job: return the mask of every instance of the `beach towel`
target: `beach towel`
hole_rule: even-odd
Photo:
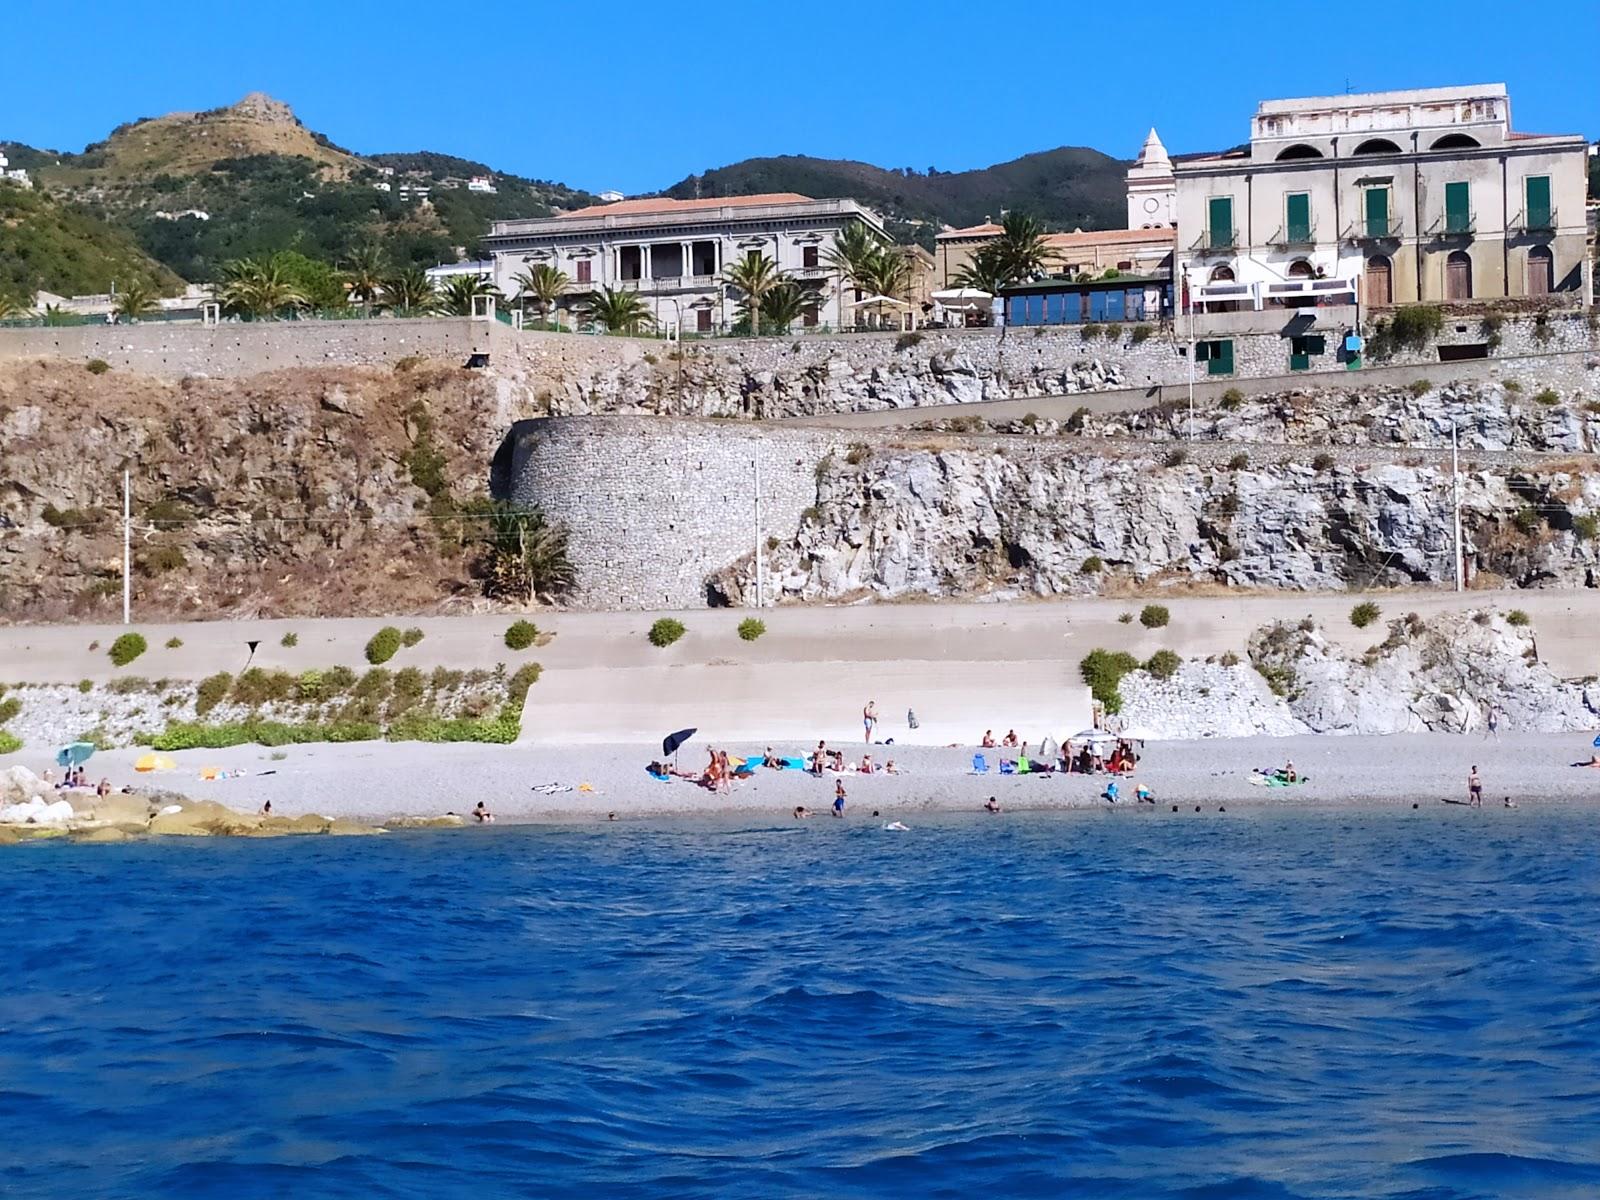
[[[1024,756],[1019,756],[1016,766],[1016,770],[1018,774],[1028,774],[1031,770],[1030,761]]]
[[[665,773],[659,773],[650,771],[646,768],[648,774],[654,779],[665,782],[670,782],[670,775]]]
[[[780,769],[802,770],[806,769],[806,763],[804,759],[800,757],[787,757],[780,760]]]
[[[976,774],[983,774],[987,773],[989,768],[984,755],[980,753],[973,755],[971,773]]]

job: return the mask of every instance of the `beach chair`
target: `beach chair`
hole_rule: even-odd
[[[984,754],[978,753],[973,755],[971,773],[976,774],[986,774],[989,769]]]

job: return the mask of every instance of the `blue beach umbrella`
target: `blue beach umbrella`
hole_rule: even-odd
[[[1592,744],[1595,748],[1600,748],[1600,735],[1597,735]]]
[[[56,756],[57,765],[65,768],[82,764],[90,758],[96,749],[93,743],[79,741],[64,746],[59,749]]]

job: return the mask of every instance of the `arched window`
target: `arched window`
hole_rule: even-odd
[[[1311,265],[1306,259],[1300,258],[1290,263],[1287,272],[1288,278],[1311,278],[1315,274]]]
[[[1431,150],[1443,150],[1475,148],[1480,146],[1480,141],[1468,135],[1457,133],[1452,133],[1441,137],[1432,143]]]
[[[1220,265],[1212,268],[1207,281],[1213,283],[1235,281],[1235,275],[1233,269],[1227,265]]]
[[[1400,147],[1392,141],[1382,138],[1374,138],[1361,142],[1352,153],[1357,155],[1400,154]]]
[[[1321,150],[1308,144],[1300,143],[1288,147],[1277,154],[1276,161],[1285,161],[1309,159],[1320,159],[1325,156]]]
[[[1540,245],[1532,247],[1528,252],[1527,263],[1527,295],[1532,296],[1542,296],[1550,294],[1554,290],[1553,269],[1553,255],[1549,246]]]
[[[1392,269],[1390,258],[1382,255],[1373,255],[1367,260],[1365,269],[1366,301],[1369,306],[1387,306],[1393,304]]]
[[[1466,251],[1458,250],[1450,253],[1446,261],[1445,270],[1445,296],[1447,300],[1466,300],[1472,298],[1472,264],[1470,255]]]

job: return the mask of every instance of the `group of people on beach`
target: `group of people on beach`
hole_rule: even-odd
[[[1109,755],[1103,752],[1104,740],[1083,741],[1075,751],[1070,742],[1056,747],[1041,743],[1041,755],[1029,756],[1030,742],[1020,741],[1014,730],[1010,730],[997,744],[992,731],[987,729],[979,745],[983,748],[1015,748],[1018,752],[1014,756],[1001,755],[998,762],[1002,773],[1052,774],[1097,774],[1128,775],[1134,772],[1141,757],[1133,740],[1122,738],[1116,740]]]
[[[52,784],[57,790],[87,790],[92,788],[97,796],[104,797],[110,794],[113,789],[108,778],[102,777],[97,784],[90,785],[84,767],[80,764],[68,768],[60,781],[55,780],[53,770],[47,768],[41,777],[44,782]],[[126,787],[122,790],[132,793],[131,787]]]

